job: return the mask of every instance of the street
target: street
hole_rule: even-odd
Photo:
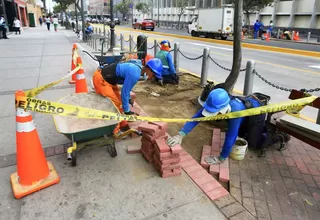
[[[285,54],[283,53],[269,52],[243,48],[243,55],[242,68],[246,68],[246,61],[253,60],[256,64],[256,71],[266,79],[277,86],[292,89],[311,89],[319,87],[320,83],[320,59],[311,57]],[[166,39],[170,41],[172,49],[175,42],[180,43],[180,49],[183,54],[190,58],[196,58],[202,55],[204,47],[208,47],[212,58],[221,65],[226,68],[231,69],[232,65],[233,50],[232,46],[203,42],[198,37],[193,40],[188,40],[180,38],[161,36],[161,33],[154,34],[152,31],[148,32],[124,28],[116,26],[116,32],[119,39],[119,33],[124,33],[125,40],[129,40],[129,34],[133,34],[136,43],[136,37],[140,34],[145,34],[148,38],[148,47],[151,48],[155,39],[159,41]],[[271,103],[275,103],[287,100],[289,93],[272,87],[255,76],[253,87],[253,91],[264,93],[271,96]],[[179,54],[180,64],[180,71],[189,72],[201,75],[201,67],[202,59],[194,60],[189,60]],[[210,60],[209,68],[208,79],[219,82],[223,82],[230,72],[222,69]],[[245,72],[241,72],[234,90],[239,92],[243,91],[245,76]],[[307,117],[315,120],[317,115],[317,110],[307,107],[301,112]],[[314,95],[319,96],[320,92],[313,92]],[[154,50],[149,50],[150,54],[154,55]],[[128,48],[128,43],[125,44]]]

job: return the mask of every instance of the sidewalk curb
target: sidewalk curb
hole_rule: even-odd
[[[265,51],[282,53],[294,55],[305,56],[309,57],[320,58],[320,52],[308,51],[304,50],[300,50],[270,46],[259,45],[247,43],[242,43],[242,47],[245,48]],[[158,32],[153,32],[140,30],[136,30],[131,28],[118,27],[118,29],[121,29],[129,31],[140,32],[153,34],[158,35],[168,36],[172,37],[179,38],[196,41],[200,41],[204,42],[220,44],[224,45],[233,46],[233,42],[232,41],[228,41],[212,39],[202,38],[198,38],[190,36],[181,35],[168,33]]]

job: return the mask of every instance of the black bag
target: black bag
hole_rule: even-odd
[[[103,66],[102,70],[101,71],[102,76],[105,81],[112,85],[116,85],[121,78],[116,75],[116,70],[117,64],[115,63],[116,64],[107,65]]]

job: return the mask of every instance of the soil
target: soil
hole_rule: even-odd
[[[78,118],[74,117],[54,116],[54,119],[57,129],[61,133],[68,134],[103,127],[116,124],[118,123],[118,121],[110,120],[88,119]],[[101,110],[118,113],[116,108],[110,100],[103,97],[95,93],[87,93],[89,94],[82,93],[77,94],[68,95],[59,100],[60,103],[68,104],[72,105]]]
[[[167,84],[162,87],[153,82],[147,81],[138,83],[133,90],[136,94],[136,101],[147,114],[152,117],[181,118],[191,118],[197,111],[200,107],[195,100],[201,95],[202,89],[199,84],[200,83],[200,79],[188,74],[182,74],[180,77],[180,85],[175,85]],[[203,145],[211,145],[212,134],[213,126],[208,123],[201,123],[183,139],[183,144],[184,149],[197,160],[200,161],[202,149]],[[170,123],[168,133],[171,135],[176,135],[183,126],[183,123]],[[153,91],[161,96],[157,97],[150,94]]]

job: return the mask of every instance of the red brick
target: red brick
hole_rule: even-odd
[[[182,149],[181,145],[177,144],[179,145],[173,145],[175,146],[171,147],[171,152],[174,154],[180,154],[182,152],[183,148]]]
[[[147,155],[145,152],[141,151],[142,156],[150,163],[154,162],[153,161],[153,158]]]
[[[179,176],[181,175],[181,171],[179,172],[170,173],[164,174],[163,173],[162,178],[166,178],[170,177]]]
[[[213,175],[214,174],[219,174],[220,168],[220,164],[213,164],[211,165],[210,165],[209,169],[209,173]]]
[[[218,135],[222,134],[221,133],[221,130],[217,128],[214,128],[213,131],[213,135],[217,134]]]
[[[209,156],[210,155],[202,155],[201,158],[201,163],[200,161],[201,166],[205,168],[209,168],[210,166],[205,160],[205,158]]]
[[[156,147],[154,152],[160,160],[164,160],[169,159],[179,158],[181,156],[178,154],[173,154],[169,152],[160,153]]]
[[[319,188],[320,188],[320,177],[318,176],[313,176],[314,179]]]
[[[303,145],[297,147],[296,145],[297,150],[299,153],[300,154],[307,154],[307,152],[304,147]]]
[[[141,148],[141,150],[148,154],[151,153],[153,154],[154,153],[154,149],[153,145],[149,146],[142,145]]]
[[[140,153],[141,147],[139,146],[128,146],[127,148],[127,152],[130,154]]]
[[[135,113],[135,114],[139,116],[141,112],[141,109],[136,107],[137,106],[133,107],[130,107],[131,111]]]
[[[308,154],[312,160],[316,161],[320,161],[320,157],[319,156],[316,152],[312,151],[307,151]]]
[[[210,155],[211,153],[211,146],[207,145],[204,145],[202,150],[202,154]]]
[[[198,162],[193,159],[190,159],[190,160],[182,162],[181,161],[181,166],[184,168],[191,166],[195,164],[198,164]]]
[[[320,173],[316,166],[314,165],[307,164],[306,166],[307,166],[309,171],[311,175],[316,176],[320,176]]]
[[[186,155],[190,155],[184,150],[182,150],[180,154],[181,156]]]
[[[183,168],[184,169],[186,173],[191,173],[199,170],[203,170],[203,169],[199,164],[196,164]]]
[[[158,132],[159,130],[158,126],[150,124],[149,125],[146,121],[145,123],[142,123],[138,128],[140,131],[153,134],[154,133]]]
[[[161,138],[158,139],[157,140],[156,138],[155,143],[158,148],[160,153],[167,152],[171,152],[171,150],[169,146],[167,144],[165,139]]]
[[[165,165],[169,164],[173,164],[180,163],[181,162],[181,158],[178,157],[178,158],[169,159],[161,160],[161,164]]]
[[[221,132],[220,137],[221,140],[225,140],[225,133],[223,132]]]
[[[297,163],[296,164],[299,170],[302,174],[310,174],[310,173],[307,167],[304,163],[299,163],[301,162]]]
[[[199,186],[202,190],[202,191],[206,193],[213,190],[218,188],[222,186],[221,185],[217,180],[213,179],[212,181],[206,183]]]
[[[212,201],[216,199],[220,198],[229,194],[229,193],[225,188],[221,186],[221,187],[215,189],[206,193],[206,194]]]
[[[221,167],[221,166],[220,164],[219,177],[219,181],[224,182],[229,182],[230,179],[229,174],[229,168]]]
[[[288,149],[292,155],[293,152],[294,153],[298,153],[298,152],[295,145],[294,144],[290,144],[289,142],[288,146],[289,144]]]
[[[150,124],[158,126],[158,128],[164,131],[167,131],[168,129],[168,124],[164,122],[149,122],[149,124]]]
[[[193,160],[193,158],[189,155],[182,155],[184,156],[180,156],[181,160],[181,162],[190,161],[188,160]]]
[[[190,178],[194,180],[195,179],[200,177],[203,176],[207,175],[208,173],[206,170],[202,169],[203,170],[194,171],[196,172],[187,173],[190,177]],[[183,169],[185,169],[184,167]]]
[[[161,175],[171,173],[181,173],[182,170],[180,166],[179,168],[169,169],[165,169],[162,171],[160,171]]]
[[[302,159],[298,153],[291,153],[293,160],[297,163],[304,163]]]
[[[285,162],[283,156],[279,155],[274,155],[275,160],[278,165],[282,165],[286,163]]]
[[[214,179],[211,175],[207,173],[207,174],[194,179],[193,180],[198,186],[202,185],[211,181]]]
[[[290,157],[284,157],[285,161],[288,167],[289,165],[290,167],[293,166],[291,167],[295,166],[295,164],[294,160]]]
[[[211,156],[214,156],[219,157],[220,155],[220,151],[213,150],[211,153]]]

